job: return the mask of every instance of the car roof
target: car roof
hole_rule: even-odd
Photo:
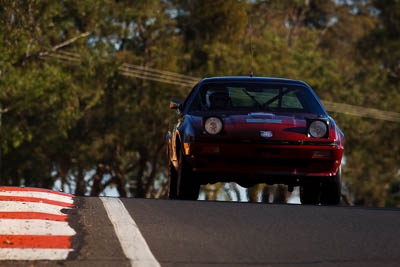
[[[282,83],[299,84],[308,86],[305,82],[298,80],[287,79],[283,78],[263,77],[240,76],[226,76],[224,77],[213,77],[205,78],[200,81],[200,84],[214,82],[263,82],[270,83],[268,82],[277,83]]]

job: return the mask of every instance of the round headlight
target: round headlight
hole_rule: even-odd
[[[327,126],[324,122],[320,121],[314,121],[310,124],[309,129],[309,133],[312,137],[317,138],[322,138],[326,136],[328,130]]]
[[[221,119],[220,119],[216,117],[211,117],[207,119],[206,118],[205,125],[205,129],[208,134],[210,134],[214,135],[219,133],[222,131],[223,125]]]

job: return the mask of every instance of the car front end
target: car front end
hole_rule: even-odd
[[[322,177],[335,175],[340,167],[344,148],[343,135],[331,118],[313,118],[304,114],[300,116],[277,115],[262,113],[255,115],[249,114],[238,115],[216,114],[202,117],[193,115],[188,118],[197,131],[185,136],[184,146],[184,153],[194,172],[204,179],[204,182],[223,179],[224,181],[245,180],[250,183],[263,182],[273,183],[284,180],[288,183],[298,183],[297,179],[306,180],[312,177]],[[326,125],[327,132],[322,138],[316,138],[311,135],[311,122],[320,122]],[[218,133],[208,132],[206,126],[206,120],[219,121],[221,129]]]

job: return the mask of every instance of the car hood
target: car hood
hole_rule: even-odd
[[[224,126],[223,132],[221,133],[220,138],[244,139],[259,140],[291,140],[295,141],[310,140],[307,136],[307,119],[317,119],[322,117],[314,114],[300,113],[292,114],[280,113],[248,112],[250,113],[234,114],[219,113],[211,114],[205,114],[202,116],[191,115],[191,119],[198,130],[203,132],[201,123],[203,118],[213,116],[221,118],[223,120]],[[328,141],[325,138],[324,141]]]

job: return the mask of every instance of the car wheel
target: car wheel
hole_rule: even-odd
[[[300,186],[300,200],[301,204],[315,205],[319,204],[320,192],[320,187],[319,183],[308,183],[310,184],[305,184]]]
[[[326,180],[323,181],[321,187],[321,204],[324,205],[337,205],[340,203],[341,193],[341,168],[339,168],[338,173],[337,171],[336,175],[330,177],[326,177]]]
[[[168,195],[169,199],[176,199],[177,197],[177,182],[178,174],[175,168],[170,160],[168,160]]]
[[[176,190],[177,198],[180,199],[193,200],[197,200],[199,194],[200,188],[200,184],[194,175],[192,170],[188,163],[184,159],[182,152],[179,155],[179,161],[177,173],[177,183]]]

